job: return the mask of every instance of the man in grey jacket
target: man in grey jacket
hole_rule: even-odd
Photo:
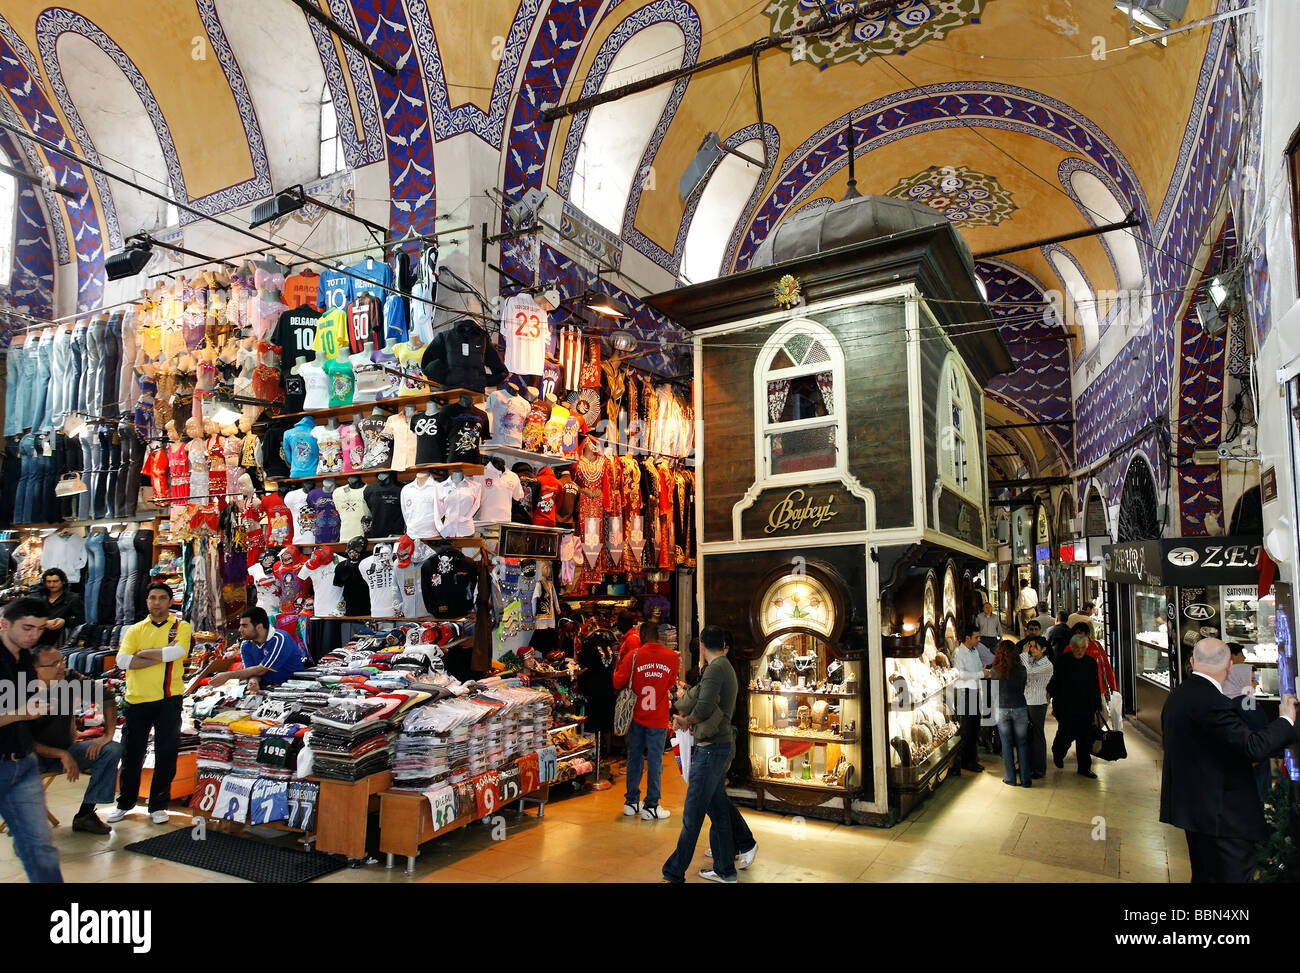
[[[706,664],[699,684],[678,701],[674,727],[694,731],[696,744],[692,755],[687,795],[682,813],[682,825],[676,849],[663,866],[664,880],[681,884],[693,857],[705,814],[710,818],[713,868],[700,870],[701,877],[723,883],[737,882],[735,842],[731,824],[731,805],[725,791],[725,778],[734,754],[734,734],[732,720],[738,692],[737,678],[729,660],[723,631],[718,626],[707,626],[700,633],[700,649]]]

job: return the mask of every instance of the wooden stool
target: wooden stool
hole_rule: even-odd
[[[41,775],[45,791],[47,791],[51,785],[58,777],[62,776],[61,772],[57,773],[49,773]],[[60,821],[48,809],[47,803],[47,817],[51,827],[59,827]],[[7,833],[7,827],[3,821],[0,821],[0,834]]]

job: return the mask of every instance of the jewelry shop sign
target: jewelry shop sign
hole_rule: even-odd
[[[866,529],[866,503],[839,483],[823,483],[802,487],[769,489],[761,492],[753,505],[744,510],[741,516],[741,538],[746,539],[764,539],[861,531]]]

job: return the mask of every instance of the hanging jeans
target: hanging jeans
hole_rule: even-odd
[[[87,353],[84,383],[86,390],[86,411],[95,416],[103,416],[102,407],[104,356],[104,335],[108,315],[100,314],[91,319],[87,333]]]
[[[58,458],[53,449],[53,434],[47,433],[44,437],[37,437],[37,481],[34,496],[32,513],[33,523],[57,523],[60,519],[58,497],[54,491],[59,477],[59,467]]]
[[[46,431],[52,428],[51,387],[52,357],[52,337],[43,334],[37,345],[37,369],[33,388],[31,424],[32,429],[37,432]]]
[[[111,426],[100,426],[94,436],[93,457],[92,513],[91,517],[97,520],[106,518],[110,516],[109,500],[110,496],[110,474],[112,470],[113,434]]]
[[[17,437],[5,441],[3,467],[0,471],[0,526],[8,526],[16,523],[18,492],[18,488],[22,465]]]
[[[115,516],[124,517],[135,516],[138,507],[144,452],[144,448],[135,431],[133,424],[129,422],[122,422],[117,428],[117,436],[120,446],[120,458],[116,481],[115,496]]]
[[[22,349],[22,357],[19,378],[19,431],[31,430],[35,409],[36,377],[39,365],[38,342],[32,334],[28,338]]]
[[[112,313],[106,325],[103,337],[103,360],[100,393],[100,405],[102,410],[99,414],[108,417],[118,417],[118,381],[121,367],[122,347],[121,327],[124,314],[121,310]]]
[[[66,327],[60,326],[54,340],[52,350],[51,390],[52,396],[52,425],[56,428],[61,427],[70,410],[70,403],[74,388],[72,340],[71,334]]]
[[[86,623],[94,625],[108,621],[99,617],[99,595],[103,581],[105,569],[104,539],[106,535],[101,531],[92,531],[86,541],[86,549],[87,563],[85,576],[86,580],[84,600]]]
[[[19,450],[21,467],[18,481],[16,509],[14,519],[15,524],[26,524],[32,522],[33,499],[35,492],[39,487],[39,473],[35,447],[36,437],[29,433],[19,439]]]
[[[115,623],[124,625],[133,623],[132,613],[134,602],[135,588],[139,581],[138,558],[135,542],[138,531],[133,526],[123,531],[118,537],[117,546],[120,558],[120,579],[117,586],[116,597]]]
[[[91,490],[94,473],[94,431],[92,426],[81,433],[77,438],[77,444],[81,452],[81,463],[80,468],[83,482],[86,486],[87,490],[77,495],[77,519],[84,520],[91,520],[91,503],[92,497]]]
[[[19,424],[20,415],[19,378],[23,356],[21,347],[11,347],[6,351],[6,381],[4,435],[8,437],[18,434],[21,430]]]
[[[68,411],[85,411],[86,403],[85,382],[87,359],[87,322],[83,319],[74,324],[71,334],[71,345],[72,359],[70,373],[72,381],[68,393]]]
[[[117,613],[117,594],[121,573],[121,555],[117,540],[113,535],[107,533],[104,537],[104,574],[98,593],[98,617],[102,624],[113,624]]]
[[[140,578],[134,592],[134,604],[130,607],[129,621],[134,622],[142,619],[147,614],[146,595],[150,569],[153,563],[153,539],[154,535],[152,530],[139,530],[135,537],[136,563]]]

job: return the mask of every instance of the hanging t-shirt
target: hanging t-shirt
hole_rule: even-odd
[[[512,394],[503,389],[497,389],[487,399],[486,408],[490,418],[490,427],[491,441],[498,444],[519,447],[523,439],[525,421],[530,409],[530,403],[521,396]]]
[[[375,552],[361,561],[360,569],[369,589],[370,603],[370,612],[377,617],[397,617],[401,614],[394,574],[394,567],[389,545],[376,545]]]
[[[399,396],[418,395],[427,390],[427,385],[423,378],[422,359],[424,351],[423,345],[416,349],[406,341],[389,345],[388,350],[397,358],[398,366],[409,377],[400,381]]]
[[[543,440],[544,444],[544,452],[554,455],[562,454],[562,441],[566,423],[571,415],[568,409],[557,403],[552,409],[544,426]]]
[[[505,366],[511,373],[522,375],[541,375],[545,367],[545,353],[550,337],[547,313],[527,296],[521,294],[509,298],[505,303],[502,316],[501,328],[506,343]]]
[[[328,384],[329,408],[334,408],[352,404],[354,395],[354,375],[352,366],[347,358],[326,359],[323,367]]]
[[[416,465],[443,463],[442,441],[438,434],[439,426],[437,413],[419,412],[411,419],[410,426],[416,438]]]
[[[313,568],[305,563],[299,571],[299,576],[310,581],[314,596],[314,615],[318,617],[337,616],[343,614],[341,609],[345,589],[335,584],[337,567],[344,560],[336,556],[325,566]]]
[[[368,537],[395,537],[407,532],[402,514],[401,501],[401,488],[395,481],[371,483],[364,488],[364,502],[370,513],[371,519],[371,528]]]
[[[281,560],[274,566],[274,572],[279,584],[282,610],[284,614],[295,615],[303,613],[307,597],[311,594],[310,581],[299,578],[299,571],[306,562],[306,557],[301,557],[287,565]]]
[[[416,464],[417,438],[406,416],[399,412],[389,417],[385,424],[384,431],[393,441],[393,450],[390,462],[390,468],[396,471],[403,471]]]
[[[258,562],[248,569],[248,575],[254,584],[256,606],[264,609],[270,617],[279,613],[281,609],[278,578],[271,572],[267,572]]]
[[[407,534],[413,538],[433,537],[437,535],[438,485],[432,478],[428,478],[422,485],[416,480],[404,485],[401,490],[401,507]]]
[[[487,436],[489,422],[486,416],[480,409],[469,407],[454,414],[446,431],[445,446],[445,461],[453,463],[466,463],[477,464],[483,462],[478,449]]]
[[[363,468],[363,458],[364,452],[361,438],[353,423],[347,423],[339,427],[340,439],[343,457],[343,469],[345,473],[360,472]]]
[[[333,496],[333,501],[339,517],[339,538],[345,541],[363,535],[362,519],[370,514],[364,498],[364,487],[353,487],[345,485],[335,489]]]
[[[331,427],[326,424],[315,428],[312,433],[318,444],[318,460],[316,470],[317,475],[333,474],[343,472],[342,446],[339,427]]]
[[[336,358],[347,353],[348,329],[346,312],[340,308],[334,308],[321,315],[316,324],[316,330],[313,342],[313,349],[319,357]]]
[[[294,371],[303,378],[304,386],[304,397],[301,411],[314,411],[329,408],[329,381],[322,365],[315,361],[308,361],[294,366]]]
[[[306,382],[302,375],[290,369],[281,370],[282,384],[284,395],[284,412],[291,414],[305,411],[304,407],[306,395]]]
[[[290,276],[285,279],[282,295],[282,301],[288,308],[295,308],[304,305],[310,306],[316,310],[320,309],[319,303],[320,275],[308,270]]]
[[[369,293],[361,293],[347,307],[348,352],[353,355],[360,353],[369,343],[374,342],[377,348],[382,348],[384,344],[382,329],[382,305],[380,299]]]
[[[289,510],[293,523],[293,537],[292,544],[299,547],[315,543],[315,511],[308,499],[307,491],[300,488],[289,492],[284,498],[285,503]]]
[[[355,424],[362,440],[363,448],[363,470],[387,469],[391,460],[393,447],[392,439],[385,431],[387,417],[371,415],[363,418]]]
[[[355,296],[354,286],[356,282],[351,276],[334,270],[326,270],[320,277],[317,301],[317,306],[323,310],[340,309],[345,307]]]
[[[69,583],[75,584],[80,581],[81,571],[87,564],[85,537],[78,533],[54,533],[45,538],[41,552],[41,566],[43,571],[54,567],[63,569],[67,575]]]
[[[408,337],[407,304],[406,299],[400,295],[391,293],[384,299],[383,312],[383,343],[390,346],[397,343],[407,341]]]
[[[434,554],[421,565],[421,583],[424,602],[428,614],[438,618],[463,618],[471,614],[473,609],[478,570],[474,563],[454,547],[436,547]]]
[[[403,567],[394,562],[394,579],[401,616],[408,618],[415,618],[427,615],[422,595],[420,565],[433,554],[433,550],[427,545],[417,539],[411,555],[410,563]]]
[[[340,541],[341,519],[332,495],[322,487],[316,487],[307,493],[307,500],[313,509],[315,517],[314,541],[318,544],[332,543]]]
[[[474,478],[481,488],[481,499],[478,517],[479,523],[511,523],[512,501],[522,501],[523,491],[519,476],[511,471],[500,471],[498,467],[488,464],[482,475]]]
[[[305,417],[283,434],[283,448],[289,464],[291,478],[312,476],[316,473],[319,457],[319,446],[314,434],[316,427],[310,418]]]
[[[370,614],[369,588],[365,578],[361,571],[359,559],[355,561],[349,558],[337,564],[334,579],[335,583],[342,586],[343,596],[342,614],[354,616],[365,616]]]
[[[311,358],[313,350],[317,323],[321,315],[319,311],[313,307],[290,304],[290,309],[280,314],[271,340],[281,349],[281,361],[291,365],[299,357]]]
[[[278,493],[270,493],[262,498],[259,506],[266,516],[267,521],[266,538],[268,547],[282,547],[290,542],[294,526],[289,508]]]
[[[556,518],[559,484],[552,471],[544,468],[538,478],[539,486],[538,496],[533,511],[533,522],[535,526],[550,527],[557,527]]]
[[[373,295],[381,300],[391,291],[386,289],[394,287],[394,278],[391,266],[373,258],[367,258],[348,268],[351,273],[365,280],[353,280],[353,297],[365,294]]]

